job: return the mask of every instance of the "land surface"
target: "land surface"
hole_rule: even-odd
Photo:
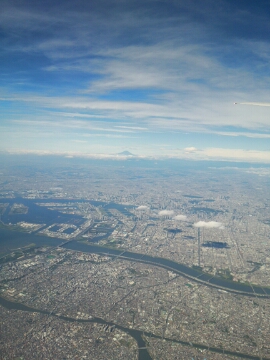
[[[0,267],[1,355],[3,359],[46,359],[51,358],[90,359],[238,359],[270,359],[270,301],[269,297],[270,253],[269,239],[270,221],[270,172],[268,168],[245,166],[233,167],[220,165],[155,162],[100,162],[96,161],[76,163],[72,160],[38,163],[33,163],[30,172],[28,163],[21,162],[19,167],[15,161],[9,165],[2,166],[0,177]],[[184,266],[194,272],[194,276],[147,261],[147,257],[166,259]],[[134,254],[134,258],[127,258],[128,252]],[[97,245],[101,251],[92,251]],[[246,294],[241,292],[248,287]]]

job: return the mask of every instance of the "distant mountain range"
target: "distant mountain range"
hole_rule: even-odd
[[[124,151],[119,153],[116,155],[127,156],[137,156],[128,151]]]

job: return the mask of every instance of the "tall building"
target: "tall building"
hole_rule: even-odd
[[[200,228],[198,228],[198,264],[200,267],[200,239],[201,235]]]

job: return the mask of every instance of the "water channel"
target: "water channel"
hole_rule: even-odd
[[[104,325],[113,326],[118,329],[128,334],[136,340],[138,347],[138,360],[152,360],[152,358],[148,352],[143,336],[155,339],[163,340],[186,346],[191,346],[195,348],[203,350],[207,350],[213,352],[226,355],[235,356],[239,358],[255,360],[269,360],[269,358],[264,358],[256,356],[234,352],[228,350],[212,347],[207,346],[202,344],[198,344],[174,339],[166,338],[163,339],[162,337],[149,332],[145,332],[140,330],[132,329],[110,322],[105,321],[102,318],[94,317],[90,319],[77,319],[69,317],[62,315],[55,314],[54,312],[50,312],[46,310],[42,310],[30,307],[21,303],[11,301],[4,298],[0,296],[0,305],[4,307],[9,310],[13,310],[11,309],[34,313],[38,313],[50,316],[56,317],[64,321],[82,323],[96,323]]]

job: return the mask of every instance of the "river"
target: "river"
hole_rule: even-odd
[[[82,243],[77,241],[72,241],[65,244],[64,247],[68,249],[84,252],[104,254],[111,256],[117,256],[130,261],[134,261],[151,264],[157,266],[171,270],[178,274],[212,287],[220,288],[229,292],[255,297],[270,297],[270,288],[253,285],[251,286],[247,284],[230,281],[208,274],[202,272],[171,260],[158,257],[153,257],[148,255],[115,249],[97,246],[95,245]]]
[[[270,288],[253,285],[252,287],[247,284],[230,281],[210,275],[171,260],[138,253],[103,247],[90,244],[86,244],[76,241],[70,241],[64,245],[64,248],[77,251],[93,253],[105,254],[111,256],[120,256],[130,261],[137,261],[143,263],[147,263],[171,270],[194,281],[202,282],[207,286],[218,288],[234,293],[255,297],[270,297]],[[46,245],[51,246],[58,246],[64,241],[59,239],[33,234],[24,233],[0,228],[0,253],[6,253],[13,249],[23,247],[33,243],[37,246],[42,246]]]
[[[81,323],[85,323],[89,322],[92,323],[105,324],[116,328],[128,334],[136,340],[138,347],[138,360],[152,360],[152,358],[148,352],[143,336],[155,339],[163,340],[187,346],[191,346],[195,348],[204,350],[208,350],[212,352],[231,356],[235,356],[241,358],[255,360],[269,360],[269,359],[241,353],[231,351],[227,350],[189,342],[175,339],[165,338],[163,339],[162,337],[149,332],[145,332],[140,330],[132,329],[116,324],[112,322],[108,322],[103,319],[98,317],[94,317],[90,319],[77,319],[47,311],[30,307],[21,303],[11,301],[4,298],[0,296],[0,305],[10,310],[17,310],[35,313],[39,313],[50,316],[57,317],[64,321]]]

